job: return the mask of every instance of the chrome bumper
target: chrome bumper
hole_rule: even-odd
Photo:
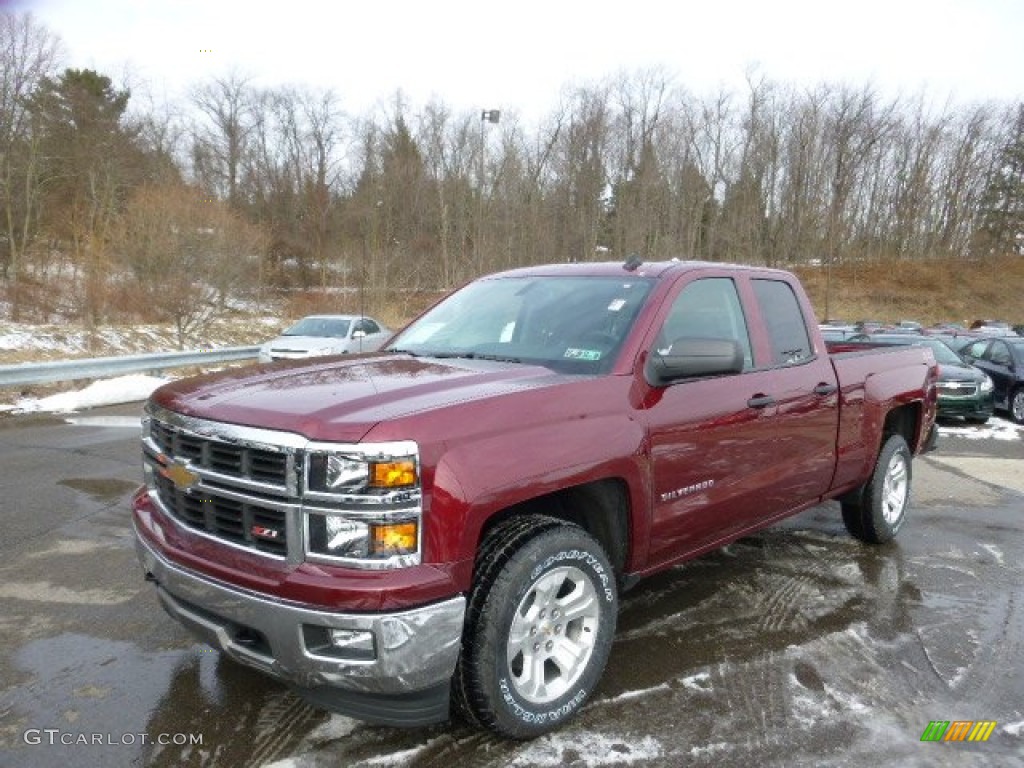
[[[147,579],[156,583],[159,599],[167,612],[196,635],[231,658],[300,688],[300,693],[314,693],[313,698],[326,707],[361,717],[360,707],[332,706],[323,690],[332,688],[370,698],[413,695],[428,689],[446,691],[459,654],[466,602],[462,595],[431,605],[401,612],[363,614],[330,612],[278,601],[213,580],[177,566],[152,549],[136,532],[137,552]],[[331,646],[327,639],[330,628],[372,633],[373,650],[353,652]]]

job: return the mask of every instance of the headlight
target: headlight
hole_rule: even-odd
[[[307,489],[315,494],[329,494],[350,492],[367,493],[377,496],[384,492],[400,489],[410,489],[418,485],[418,473],[416,457],[385,457],[381,460],[373,460],[359,453],[314,453],[310,456]]]
[[[419,546],[419,519],[418,512],[412,519],[404,520],[400,517],[395,520],[354,518],[341,513],[311,512],[307,513],[308,527],[308,553],[316,557],[329,558],[367,567],[400,567],[417,563]]]
[[[340,446],[321,444],[311,447],[305,478],[304,509],[307,556],[311,559],[370,568],[403,567],[420,563],[421,500],[417,446],[410,442]]]
[[[985,374],[982,381],[980,385],[980,392],[987,393],[993,391],[994,385],[992,379],[986,374]]]

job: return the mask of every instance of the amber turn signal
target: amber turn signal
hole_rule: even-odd
[[[417,480],[415,461],[403,460],[394,462],[376,463],[371,464],[371,486],[383,488],[405,487],[414,485]]]

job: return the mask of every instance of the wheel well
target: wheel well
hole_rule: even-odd
[[[630,512],[626,485],[623,481],[610,478],[563,489],[519,503],[503,510],[490,519],[481,533],[482,540],[491,528],[514,516],[524,514],[542,514],[579,525],[596,539],[605,551],[618,579],[622,578],[629,555],[630,529]]]
[[[920,406],[916,404],[908,404],[894,409],[887,414],[883,428],[883,432],[881,444],[884,445],[889,436],[895,434],[901,435],[914,452],[917,448],[916,444],[920,417]]]

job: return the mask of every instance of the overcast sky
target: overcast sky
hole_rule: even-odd
[[[122,83],[126,72],[136,91],[147,82],[158,97],[180,95],[188,85],[234,71],[264,86],[287,83],[333,88],[347,110],[358,115],[390,99],[399,88],[417,106],[435,97],[455,109],[499,108],[537,119],[554,105],[563,86],[589,83],[620,73],[660,66],[676,82],[699,94],[723,87],[739,91],[751,66],[770,80],[802,85],[830,82],[874,85],[887,94],[925,94],[936,102],[1017,101],[1024,97],[1024,0],[618,0],[514,0],[498,3],[473,0],[284,0],[0,0],[3,7],[29,12],[64,41],[69,54],[66,66],[95,68]]]

